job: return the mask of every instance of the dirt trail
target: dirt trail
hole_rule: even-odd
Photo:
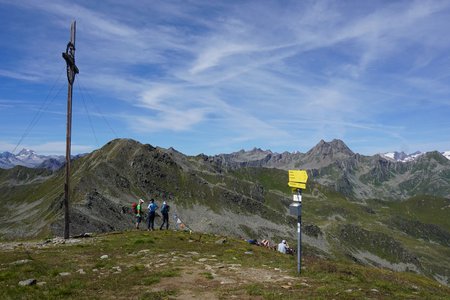
[[[208,259],[200,259],[189,266],[182,267],[181,276],[167,278],[163,278],[160,283],[154,286],[150,291],[154,292],[168,290],[178,290],[177,295],[173,298],[178,299],[218,299],[222,298],[233,299],[259,299],[255,296],[249,296],[242,287],[253,284],[267,284],[275,282],[280,285],[288,289],[301,279],[288,276],[286,271],[268,268],[264,269],[243,267],[239,264],[226,264],[218,262],[214,258]]]

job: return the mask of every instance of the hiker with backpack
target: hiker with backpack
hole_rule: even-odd
[[[161,212],[163,219],[163,221],[160,227],[160,230],[162,230],[165,223],[166,225],[166,230],[168,230],[169,224],[169,214],[170,206],[164,201],[162,206],[161,208]]]
[[[143,199],[139,199],[139,203],[133,203],[132,206],[133,213],[135,214],[136,218],[136,223],[135,225],[136,229],[139,229],[139,226],[142,220],[143,212],[142,207],[142,203],[143,205],[144,201]]]
[[[154,201],[154,199],[151,199],[149,206],[148,204],[149,215],[148,213],[147,225],[147,229],[148,231],[152,230],[153,232],[154,228],[154,221],[157,208],[158,210],[158,206]]]

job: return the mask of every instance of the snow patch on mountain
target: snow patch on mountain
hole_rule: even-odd
[[[446,151],[442,152],[442,155],[448,159],[450,160],[450,151]]]
[[[418,151],[411,154],[407,154],[403,152],[394,152],[382,153],[381,156],[387,159],[399,162],[407,162],[416,160],[419,157],[425,153]]]
[[[414,161],[416,160],[425,153],[423,153],[419,151],[418,151],[411,154],[407,154],[403,152],[390,152],[379,154],[383,157],[389,160],[391,160],[399,162],[405,162]],[[440,153],[445,157],[450,160],[450,151],[444,151]]]
[[[17,155],[7,152],[0,153],[0,168],[5,169],[9,169],[19,165],[30,168],[45,167],[53,170],[61,167],[64,161],[64,156],[59,156],[51,155],[53,156],[38,155],[35,151],[28,149],[22,149]]]

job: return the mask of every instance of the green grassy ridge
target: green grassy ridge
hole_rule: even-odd
[[[304,256],[302,274],[298,278],[296,272],[296,257],[284,255],[228,237],[225,244],[216,244],[221,237],[208,234],[165,231],[148,232],[134,231],[99,235],[92,240],[77,244],[56,245],[38,249],[19,247],[12,251],[0,250],[0,298],[5,299],[25,298],[30,299],[56,299],[60,298],[75,299],[83,298],[106,299],[113,297],[144,299],[154,297],[153,299],[168,299],[180,295],[188,289],[195,295],[201,296],[203,292],[197,285],[208,284],[210,292],[220,299],[227,299],[233,296],[252,299],[324,299],[335,298],[352,299],[356,298],[399,299],[442,299],[449,295],[450,289],[420,275],[396,272],[359,265],[343,261],[328,260],[308,255]],[[256,279],[242,285],[213,283],[222,280],[214,276],[222,269],[206,270],[200,261],[207,258],[209,265],[230,265],[239,263],[239,272],[249,272],[256,268],[261,273],[280,273],[274,269],[282,270],[279,281],[260,281]],[[176,282],[177,278],[193,276],[198,265],[198,273],[204,281],[197,281],[183,285],[172,284],[172,288],[159,289],[165,283]],[[47,282],[42,286],[19,287],[17,282],[33,277],[39,282]],[[10,264],[26,258],[31,261],[23,264]],[[69,276],[59,276],[63,272],[70,272]],[[99,259],[104,254],[109,255],[108,259]],[[76,273],[81,268],[86,274]],[[188,256],[191,251],[199,254]],[[121,271],[117,273],[117,266]],[[249,251],[253,254],[244,254]]]

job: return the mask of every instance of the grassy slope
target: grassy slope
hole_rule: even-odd
[[[204,234],[167,231],[145,232],[136,231],[96,236],[76,244],[56,245],[50,244],[39,249],[25,242],[13,250],[1,250],[0,261],[0,298],[5,299],[25,298],[29,299],[56,298],[78,299],[82,298],[97,299],[106,299],[114,297],[121,299],[165,299],[189,297],[216,299],[227,299],[233,297],[241,299],[289,299],[310,298],[323,299],[338,298],[342,299],[365,298],[390,299],[398,298],[419,299],[442,299],[450,295],[450,289],[422,276],[409,273],[399,273],[343,262],[336,262],[310,257],[303,259],[303,271],[300,277],[296,277],[296,258],[251,245],[243,241],[230,239],[224,244],[215,243],[220,237]],[[32,278],[47,284],[25,287],[18,286],[18,281]],[[31,260],[23,264],[10,264],[23,259]],[[60,276],[61,272],[69,272],[69,276]],[[99,258],[105,254],[110,258],[103,260]],[[85,274],[77,273],[82,268]]]

